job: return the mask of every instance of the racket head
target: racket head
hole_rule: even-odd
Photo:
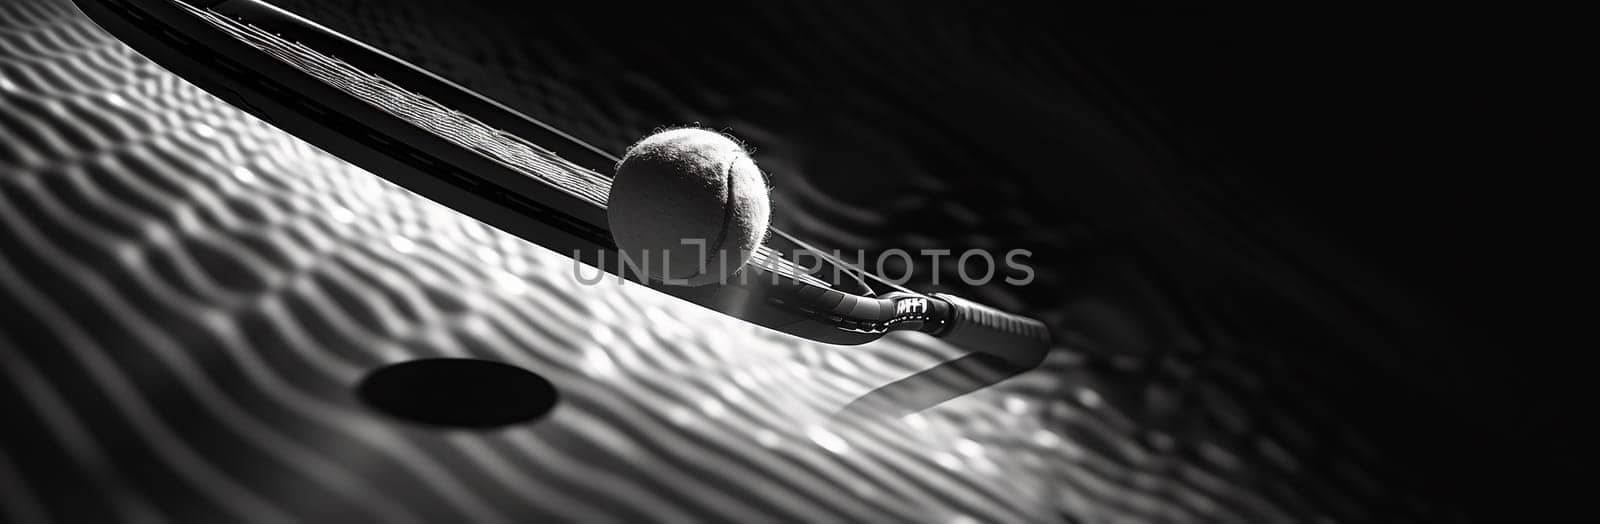
[[[895,315],[897,300],[923,298],[842,262],[777,229],[734,278],[724,284],[690,287],[669,285],[644,278],[623,263],[607,227],[604,204],[615,156],[473,91],[311,21],[257,0],[74,0],[92,20],[148,58],[213,95],[361,168],[485,223],[610,274],[756,324],[820,342],[850,346],[875,340],[890,328],[923,327]],[[795,262],[808,254],[805,266]]]

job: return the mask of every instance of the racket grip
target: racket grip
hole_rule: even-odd
[[[1050,349],[1051,339],[1048,327],[1042,322],[1032,318],[1006,312],[953,295],[935,293],[930,295],[949,304],[950,310],[945,327],[934,334],[959,347],[1000,357],[1015,365],[1031,367],[1042,361]]]

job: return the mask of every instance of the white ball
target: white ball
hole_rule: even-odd
[[[608,199],[608,222],[613,238],[625,256],[654,281],[695,286],[724,282],[736,272],[766,237],[770,216],[769,192],[764,176],[741,144],[722,134],[698,128],[679,128],[656,133],[631,146],[618,166]]]

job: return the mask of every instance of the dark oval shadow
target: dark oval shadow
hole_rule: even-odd
[[[382,367],[368,374],[357,387],[357,396],[371,407],[390,416],[411,422],[433,426],[478,429],[492,428],[531,421],[549,412],[558,400],[557,390],[549,381],[534,372],[512,365],[485,360],[452,358],[433,358],[408,361]]]

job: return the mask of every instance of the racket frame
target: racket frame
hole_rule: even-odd
[[[625,267],[606,227],[605,208],[435,135],[268,54],[196,16],[194,10],[204,10],[269,31],[347,63],[545,149],[559,157],[596,173],[609,173],[617,158],[557,129],[377,49],[257,0],[74,0],[90,18],[144,56],[204,90],[320,148],[396,184],[492,226],[616,276],[742,320],[810,340],[839,345],[857,345],[875,340],[890,330],[910,330],[940,334],[952,312],[947,300],[898,289],[879,296],[856,269],[813,254],[826,269],[810,274],[783,274],[764,264],[749,264],[725,284],[688,287],[650,281]],[[769,241],[765,257],[809,249],[790,236],[777,231]],[[831,283],[816,278],[815,274],[846,276]]]

